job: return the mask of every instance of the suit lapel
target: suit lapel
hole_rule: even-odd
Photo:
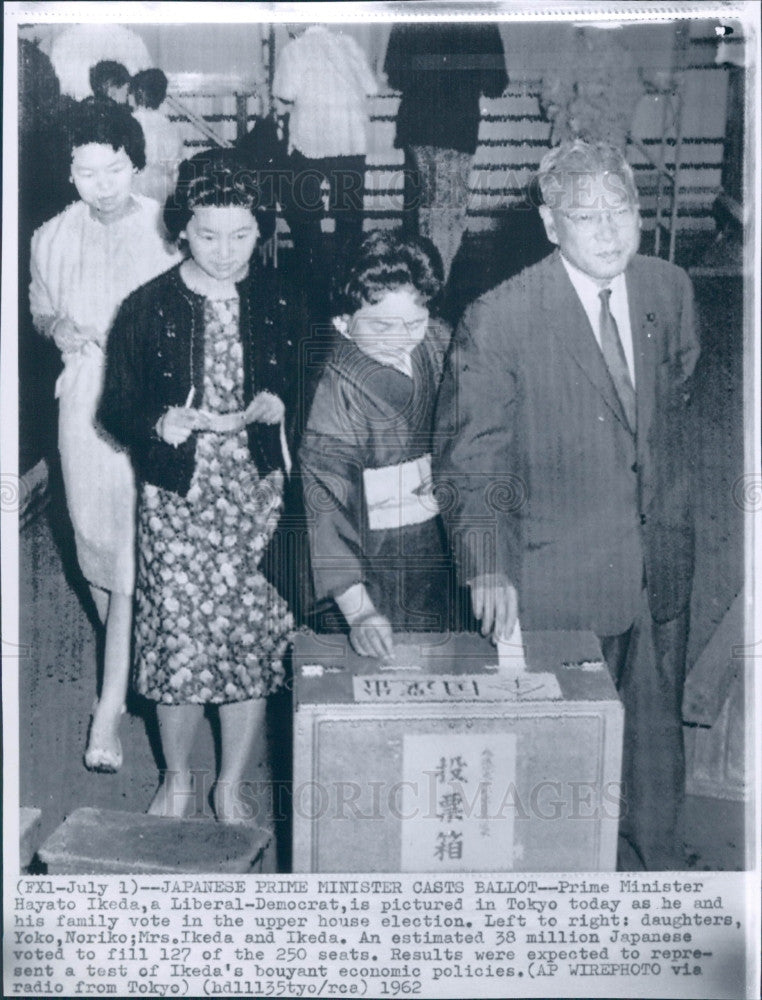
[[[636,258],[626,272],[626,283],[633,344],[633,351],[635,368],[637,421],[639,441],[647,442],[654,409],[658,345],[660,341],[658,319],[653,310],[653,289],[648,289],[640,276]]]
[[[569,354],[583,374],[599,393],[620,422],[631,431],[620,400],[607,366],[590,325],[588,318],[557,251],[547,263],[552,272],[552,280],[541,283],[544,297],[543,302],[547,315],[547,328],[553,331],[561,348]]]

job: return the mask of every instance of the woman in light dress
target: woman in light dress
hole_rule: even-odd
[[[101,695],[94,707],[85,758],[87,768],[115,772],[122,764],[122,750],[118,732],[128,681],[134,568],[135,489],[130,459],[93,423],[103,377],[105,346],[110,326],[121,301],[138,286],[172,266],[178,255],[163,242],[160,205],[132,192],[133,177],[145,164],[144,138],[139,124],[126,108],[88,98],[75,108],[70,125],[71,179],[81,199],[41,226],[32,238],[30,304],[37,330],[52,338],[61,351],[64,367],[55,388],[59,403],[59,446],[65,491],[80,567],[90,586],[95,606],[105,629],[105,656]]]

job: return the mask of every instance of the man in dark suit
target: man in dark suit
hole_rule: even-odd
[[[527,629],[590,629],[598,635],[625,708],[620,867],[684,868],[679,823],[684,781],[681,706],[693,557],[687,433],[690,376],[698,356],[690,280],[682,270],[660,259],[639,256],[640,216],[633,174],[618,149],[577,141],[555,148],[543,158],[538,179],[544,202],[539,212],[556,252],[477,300],[463,315],[440,396],[434,474],[450,502],[443,504],[462,580],[470,586],[474,612],[485,634],[510,637],[518,614]]]

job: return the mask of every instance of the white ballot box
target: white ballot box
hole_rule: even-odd
[[[527,632],[513,662],[509,645],[502,643],[499,663],[496,647],[477,634],[396,634],[394,659],[384,662],[356,655],[343,635],[298,634],[294,644],[294,709],[293,870],[300,872],[597,871],[615,869],[620,793],[623,711],[594,634],[583,632]]]

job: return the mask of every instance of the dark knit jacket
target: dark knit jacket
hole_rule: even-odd
[[[196,434],[176,448],[158,438],[155,428],[160,417],[172,406],[185,406],[191,386],[195,387],[191,406],[204,406],[204,297],[190,290],[179,275],[179,265],[137,289],[123,302],[109,336],[104,384],[98,412],[99,423],[113,438],[129,450],[139,479],[183,495],[188,493],[195,466]],[[260,391],[269,391],[282,399],[286,409],[287,441],[295,455],[294,433],[304,401],[299,399],[305,385],[298,375],[299,343],[309,330],[302,306],[282,290],[279,272],[252,262],[249,274],[237,287],[240,299],[240,333],[243,351],[245,405]],[[278,425],[248,424],[248,443],[251,456],[261,476],[284,466]]]

